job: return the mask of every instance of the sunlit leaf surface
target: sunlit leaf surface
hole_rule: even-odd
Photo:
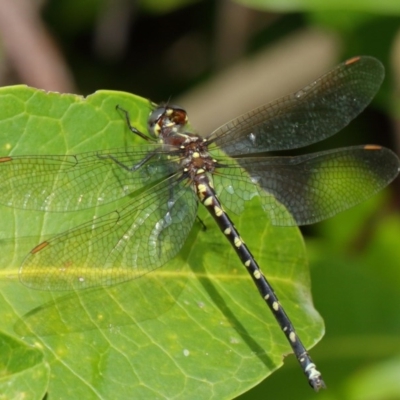
[[[215,399],[232,398],[255,385],[282,364],[282,356],[290,352],[290,347],[241,264],[211,219],[203,213],[201,217],[207,227],[206,231],[196,222],[183,250],[166,265],[139,279],[117,285],[73,292],[53,292],[28,289],[18,281],[18,269],[27,253],[41,241],[119,207],[121,203],[117,201],[103,206],[69,213],[31,211],[1,206],[0,247],[1,251],[0,310],[3,330],[36,346],[42,353],[52,369],[47,393],[61,399],[80,398],[90,399],[133,398],[178,398]],[[149,108],[149,101],[124,93],[101,91],[85,99],[71,95],[50,94],[20,86],[0,90],[0,156],[17,155],[72,154],[134,145],[135,140],[115,107],[117,103],[129,110],[131,119],[140,129],[144,129]],[[236,225],[269,279],[307,347],[312,346],[323,333],[322,320],[314,310],[309,293],[309,281],[302,240],[297,228],[277,228],[270,225],[255,198],[240,217],[233,218]]]

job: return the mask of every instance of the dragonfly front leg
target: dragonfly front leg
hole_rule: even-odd
[[[129,112],[123,108],[119,105],[118,106],[117,104],[116,109],[121,111],[122,112],[123,112],[127,125],[130,131],[135,134],[147,141],[150,142],[154,142],[154,138],[152,138],[143,133],[136,128],[132,125],[130,119]]]

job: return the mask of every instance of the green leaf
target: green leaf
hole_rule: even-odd
[[[49,367],[44,361],[44,354],[40,349],[34,348],[26,344],[7,335],[0,333],[0,400],[15,399],[42,399],[46,391],[49,378]]]
[[[398,378],[400,371],[400,360],[398,356],[384,362],[378,363],[372,366],[369,366],[363,370],[349,382],[347,386],[349,399],[353,400],[395,399],[400,397],[400,383]]]
[[[165,266],[139,279],[114,286],[73,292],[54,292],[30,290],[17,280],[19,266],[28,252],[44,239],[119,207],[120,201],[108,205],[83,211],[66,213],[44,213],[1,206],[0,250],[2,255],[0,274],[0,317],[3,322],[2,329],[13,335],[17,334],[43,351],[45,360],[51,367],[48,394],[60,399],[171,398],[221,399],[234,397],[255,385],[282,365],[283,355],[290,353],[290,346],[234,252],[205,210],[201,210],[201,217],[208,229],[203,232],[197,222],[181,252]],[[128,110],[133,125],[144,131],[150,107],[149,101],[123,92],[100,91],[86,98],[44,92],[21,86],[0,89],[0,155],[76,154],[80,152],[132,146],[138,140],[128,129],[122,115],[114,108],[118,104]],[[269,279],[305,345],[310,348],[321,337],[324,325],[312,305],[308,271],[302,239],[298,229],[271,227],[255,198],[240,217],[232,216],[236,225]]]

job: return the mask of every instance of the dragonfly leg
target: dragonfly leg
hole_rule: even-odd
[[[148,136],[140,131],[132,125],[130,119],[129,112],[123,108],[119,105],[118,106],[117,104],[116,109],[121,111],[124,115],[127,125],[130,131],[147,141],[154,141],[154,139]]]
[[[196,218],[198,220],[202,227],[202,230],[205,231],[207,230],[207,227],[202,219],[197,215]]]
[[[98,154],[97,156],[101,159],[110,159],[118,165],[124,169],[130,172],[135,172],[151,159],[155,154],[156,153],[149,153],[138,163],[134,165],[130,166],[126,165],[120,161],[115,157],[112,155],[108,154],[104,155]]]

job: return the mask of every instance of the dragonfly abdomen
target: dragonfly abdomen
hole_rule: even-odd
[[[262,297],[272,312],[290,344],[311,386],[317,391],[325,386],[320,374],[304,346],[300,340],[289,318],[280,304],[278,299],[272,287],[267,280],[254,257],[244,242],[236,228],[231,220],[224,210],[219,200],[208,176],[204,173],[197,175],[194,179],[197,194],[201,202],[211,214],[221,230],[232,246],[256,285]]]

